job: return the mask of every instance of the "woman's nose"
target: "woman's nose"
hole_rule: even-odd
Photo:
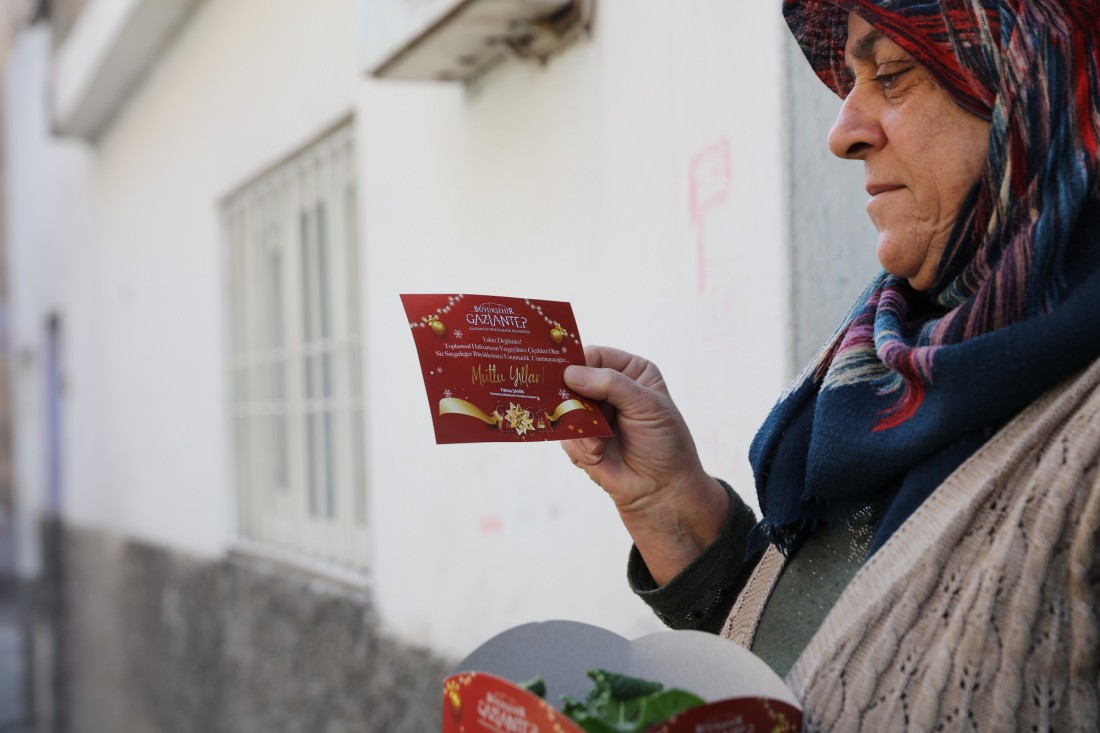
[[[885,133],[875,116],[869,113],[861,103],[859,89],[855,88],[846,97],[835,122],[830,131],[828,138],[829,150],[839,158],[861,160],[871,151],[882,147],[886,141]]]

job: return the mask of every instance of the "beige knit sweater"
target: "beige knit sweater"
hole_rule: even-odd
[[[854,577],[788,675],[787,682],[803,702],[809,731],[1100,731],[1100,558],[1096,549],[1100,520],[1100,360],[1082,374],[1037,400],[946,480]],[[758,572],[737,603],[723,635],[746,644],[781,562]]]

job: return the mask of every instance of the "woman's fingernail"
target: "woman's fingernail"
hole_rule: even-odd
[[[565,381],[573,386],[584,387],[587,383],[587,369],[576,365],[571,365],[566,368],[563,374]]]

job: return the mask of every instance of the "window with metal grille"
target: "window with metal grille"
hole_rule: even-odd
[[[347,123],[239,190],[223,203],[222,220],[228,255],[232,332],[232,412],[239,529],[242,539],[354,568],[367,566],[364,448],[359,303],[359,266],[354,143],[351,125]]]

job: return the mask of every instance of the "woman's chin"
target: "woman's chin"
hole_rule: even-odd
[[[904,258],[898,256],[898,252],[891,247],[888,243],[884,244],[880,238],[880,241],[877,253],[879,263],[886,272],[902,279],[911,280],[919,276],[919,267],[914,266],[911,262],[907,262]]]
[[[935,263],[929,263],[925,255],[927,248],[914,244],[912,240],[901,241],[897,238],[890,236],[889,232],[881,232],[878,241],[877,254],[879,262],[886,272],[908,281],[915,290],[926,290],[932,285],[935,275]]]

